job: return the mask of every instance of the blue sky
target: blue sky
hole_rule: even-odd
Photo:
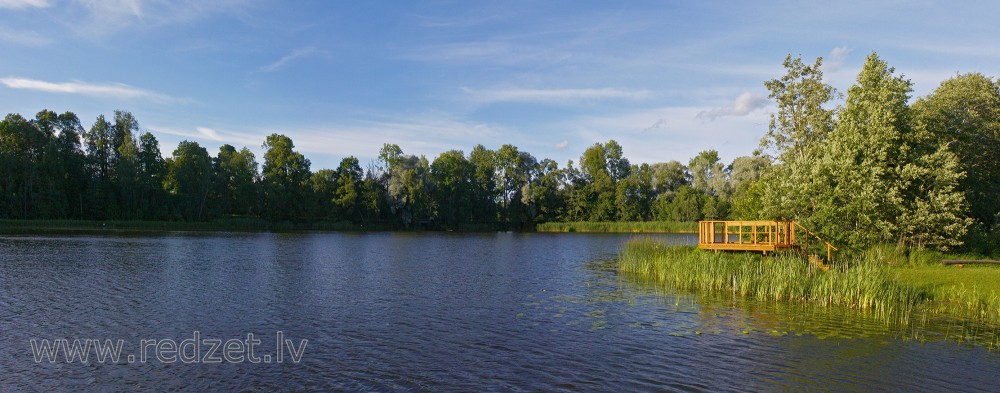
[[[142,129],[156,134],[167,157],[181,140],[197,140],[214,155],[222,143],[251,147],[261,157],[263,137],[273,132],[288,134],[316,168],[335,168],[342,157],[354,155],[367,163],[385,142],[398,143],[405,153],[433,157],[449,149],[468,151],[478,143],[494,149],[507,142],[540,158],[577,161],[584,149],[595,143],[616,139],[632,162],[687,161],[700,150],[717,149],[725,162],[752,152],[765,132],[772,106],[762,82],[781,76],[785,54],[801,55],[808,61],[823,55],[828,82],[843,92],[850,86],[866,55],[874,51],[914,83],[914,96],[924,95],[955,73],[980,72],[988,76],[1000,75],[1000,3],[953,1],[768,2],[658,1],[448,1],[90,0],[0,0],[0,112],[32,116],[43,108],[77,113],[88,129],[98,114],[112,115],[117,108],[134,112]]]

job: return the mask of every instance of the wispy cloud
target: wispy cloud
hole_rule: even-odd
[[[296,49],[271,64],[261,67],[258,71],[265,72],[272,72],[283,67],[289,63],[299,59],[305,58],[317,55],[325,54],[325,52],[321,51],[314,47],[307,47]]]
[[[264,134],[260,134],[232,131],[199,126],[193,128],[194,130],[170,127],[153,126],[149,128],[156,133],[161,133],[186,138],[190,140],[207,141],[227,143],[239,146],[248,146],[254,148],[258,147],[265,139]],[[204,146],[208,149],[212,146]]]
[[[564,140],[554,145],[554,148],[557,150],[562,150],[566,149],[569,145],[569,141],[568,140]]]
[[[161,94],[119,83],[101,84],[74,81],[70,82],[51,82],[19,77],[0,78],[0,83],[12,89],[30,90],[50,93],[75,94],[98,97],[129,99],[140,98],[158,100],[173,100],[169,97]]]
[[[642,130],[645,131],[651,131],[661,129],[665,129],[667,126],[667,122],[664,118],[659,118],[653,124],[646,128]]]
[[[634,90],[611,88],[587,89],[505,89],[479,90],[463,88],[465,92],[471,96],[474,101],[484,103],[511,102],[534,103],[550,103],[563,104],[584,101],[611,100],[615,99],[624,100],[641,100],[649,97],[650,93],[645,90]]]
[[[833,72],[838,70],[842,67],[847,56],[853,50],[846,46],[840,46],[832,49],[826,60],[824,64],[825,71]]]
[[[6,42],[18,45],[35,47],[49,44],[51,41],[47,38],[37,33],[29,31],[10,31],[0,26],[0,42]]]
[[[75,0],[66,4],[63,23],[81,35],[92,38],[104,37],[121,31],[139,27],[144,28],[153,28],[200,19],[215,14],[240,14],[252,0],[221,0],[217,1],[185,0],[164,1],[160,0]]]
[[[715,108],[699,112],[695,117],[701,119],[715,120],[721,117],[728,116],[746,116],[755,110],[763,108],[768,104],[768,100],[764,97],[748,92],[744,92],[738,96],[734,102],[730,105]]]
[[[45,8],[51,5],[48,0],[0,0],[0,8],[9,9],[41,8]]]

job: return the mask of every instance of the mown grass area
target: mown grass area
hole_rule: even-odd
[[[877,248],[851,256],[845,256],[827,272],[807,263],[797,254],[779,254],[767,257],[754,253],[717,253],[684,246],[665,246],[652,240],[637,240],[625,245],[619,260],[620,270],[674,289],[724,293],[770,301],[788,301],[841,306],[857,309],[891,321],[907,321],[915,310],[996,324],[1000,322],[1000,269],[989,267],[963,268],[933,265],[934,256],[908,254],[888,248]]]
[[[697,233],[697,222],[649,221],[629,221],[627,222],[551,222],[538,224],[536,228],[537,232],[594,232],[617,233]]]

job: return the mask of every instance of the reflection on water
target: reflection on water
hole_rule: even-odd
[[[952,337],[979,337],[983,330],[970,326],[943,327],[937,320],[903,330],[850,311],[753,302],[666,292],[617,273],[614,257],[629,235],[575,234],[397,234],[388,233],[210,234],[171,233],[152,236],[0,236],[0,377],[0,390],[188,389],[193,390],[626,390],[710,390],[755,391],[821,389],[842,391],[893,390],[967,391],[999,389],[992,375],[1000,366],[1000,357],[985,346],[960,343]],[[144,338],[188,338],[196,330],[209,337],[236,338],[250,332],[263,337],[280,330],[289,338],[310,340],[301,364],[280,364],[34,363],[28,341],[32,338],[122,338],[134,343]],[[695,240],[687,235],[663,235],[664,240],[689,244]]]

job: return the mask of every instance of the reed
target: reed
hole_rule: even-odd
[[[542,232],[595,232],[618,233],[697,233],[697,222],[651,221],[596,222],[577,221],[579,222],[550,222],[538,224],[535,231]]]
[[[798,254],[790,253],[765,257],[755,253],[717,253],[688,246],[667,246],[648,239],[629,241],[619,256],[619,269],[625,273],[652,280],[672,289],[731,294],[760,300],[800,302],[848,307],[894,322],[906,322],[916,313],[923,315],[942,315],[989,323],[1000,323],[1000,284],[989,285],[984,283],[997,281],[987,278],[982,283],[968,278],[982,275],[970,274],[948,281],[935,280],[933,276],[926,283],[914,277],[929,278],[913,273],[914,266],[938,270],[948,268],[925,265],[934,258],[923,255],[906,255],[890,248],[875,248],[843,258],[827,272],[807,263]],[[1000,268],[983,268],[993,270],[1000,278]]]

